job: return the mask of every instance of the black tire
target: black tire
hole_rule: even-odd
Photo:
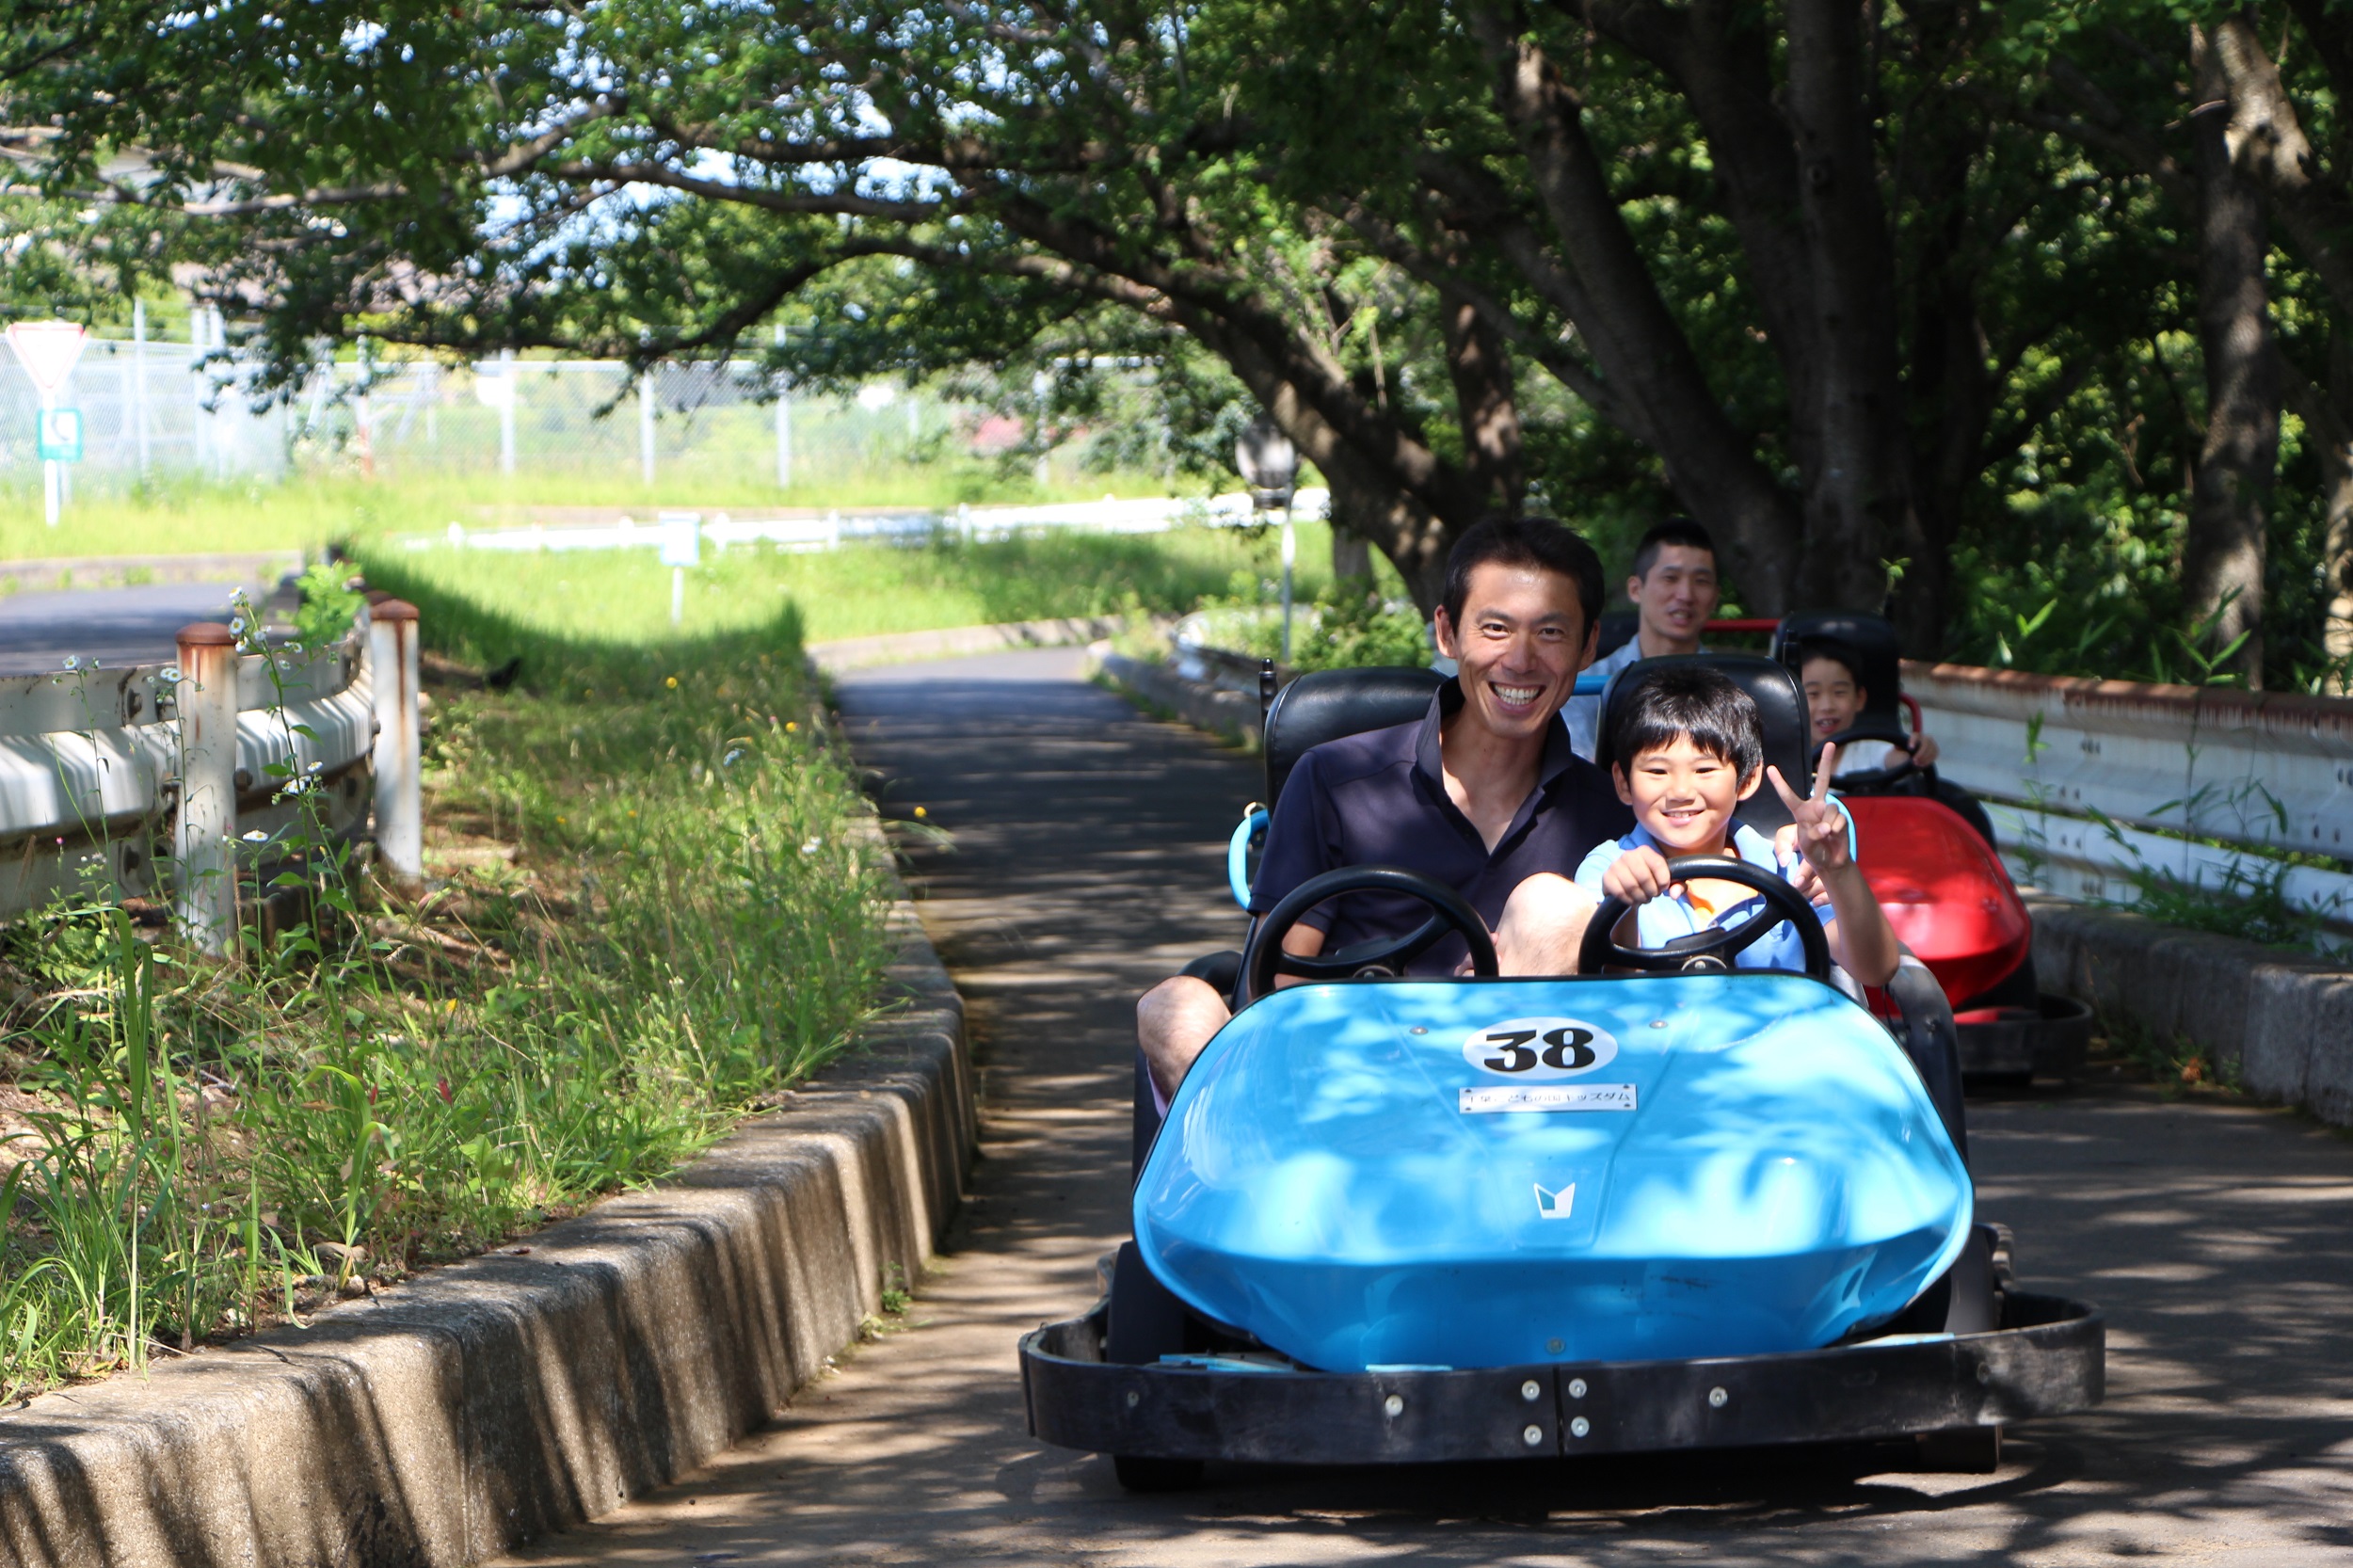
[[[1999,1426],[1973,1426],[1916,1434],[1917,1464],[1921,1471],[1959,1474],[1991,1475],[1999,1469],[2003,1429]]]
[[[1112,1462],[1117,1480],[1126,1491],[1142,1494],[1167,1493],[1193,1489],[1202,1482],[1205,1466],[1202,1461],[1113,1455]]]

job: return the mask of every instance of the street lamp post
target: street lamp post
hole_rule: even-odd
[[[1287,664],[1291,659],[1292,646],[1293,571],[1296,551],[1291,508],[1298,470],[1297,449],[1267,415],[1261,414],[1248,426],[1237,441],[1235,463],[1250,490],[1255,510],[1271,511],[1278,508],[1282,511],[1281,558],[1282,658]]]

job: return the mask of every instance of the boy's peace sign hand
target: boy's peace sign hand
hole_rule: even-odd
[[[1802,797],[1791,789],[1777,768],[1768,765],[1768,776],[1794,821],[1797,848],[1817,872],[1827,873],[1850,864],[1846,822],[1842,809],[1829,798],[1835,748],[1824,744],[1812,794]]]

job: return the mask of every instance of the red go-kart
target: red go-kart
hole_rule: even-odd
[[[1842,771],[1833,781],[1855,821],[1861,866],[1901,941],[1936,975],[1954,1009],[1963,1074],[1981,1080],[2025,1081],[2036,1077],[2073,1079],[2082,1068],[2092,1023],[2087,1004],[2037,988],[2029,915],[1998,854],[1991,820],[1974,796],[1910,758],[1919,743],[1919,709],[1901,694],[1898,647],[1893,626],[1879,616],[1820,612],[1784,618],[1774,633],[1771,654],[1798,676],[1806,648],[1830,644],[1848,654],[1866,699],[1854,726],[1830,740],[1834,744],[1879,743],[1902,748],[1907,757],[1892,766]]]

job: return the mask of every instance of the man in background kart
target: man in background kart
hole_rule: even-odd
[[[1639,614],[1637,632],[1623,646],[1592,664],[1587,673],[1606,680],[1641,659],[1703,652],[1701,635],[1721,600],[1713,537],[1696,520],[1679,518],[1652,526],[1640,539],[1625,592]],[[1603,696],[1577,696],[1566,705],[1564,716],[1575,753],[1588,760],[1596,758]]]
[[[1567,878],[1591,849],[1628,832],[1633,820],[1604,773],[1573,751],[1558,715],[1593,653],[1602,589],[1600,560],[1582,537],[1547,520],[1491,520],[1473,526],[1453,548],[1434,627],[1441,652],[1458,663],[1421,720],[1332,741],[1308,750],[1291,773],[1272,817],[1250,908],[1260,917],[1309,878],[1348,865],[1395,865],[1424,873],[1460,892],[1493,931],[1503,974],[1569,974],[1595,899]],[[1138,1004],[1138,1036],[1160,1100],[1171,1097],[1200,1050],[1230,1017],[1225,999],[1202,979],[1177,975],[1148,991]],[[1353,894],[1307,914],[1284,938],[1285,950],[1302,957],[1412,931],[1427,915],[1419,903],[1399,895]],[[1467,961],[1465,943],[1451,936],[1414,962],[1414,972],[1445,975]]]
[[[1812,743],[1817,745],[1853,727],[1868,701],[1868,693],[1861,680],[1853,654],[1836,642],[1817,639],[1803,646],[1800,660],[1800,678],[1808,709]],[[1909,753],[1902,747],[1890,744],[1880,764],[1887,769],[1900,765],[1908,757],[1920,767],[1931,766],[1940,753],[1936,742],[1923,731],[1916,736],[1916,748]]]

